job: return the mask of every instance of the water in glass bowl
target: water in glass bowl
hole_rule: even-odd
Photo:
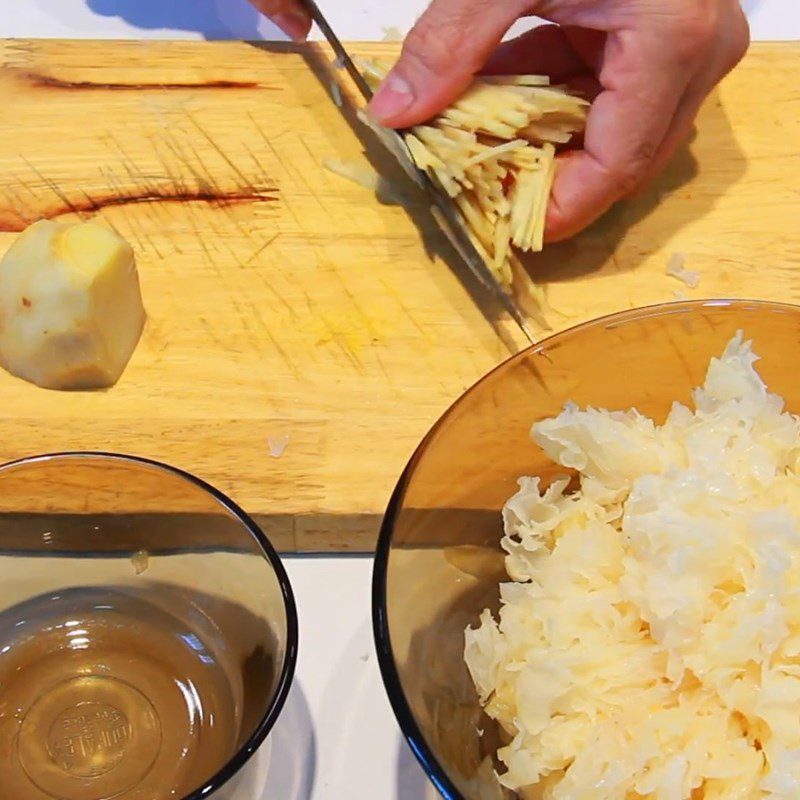
[[[0,800],[156,800],[182,797],[200,786],[237,751],[242,719],[242,692],[240,671],[218,627],[194,605],[168,607],[130,589],[92,587],[59,592],[37,598],[0,613]]]

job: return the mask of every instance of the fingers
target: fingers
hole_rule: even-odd
[[[601,70],[607,38],[607,32],[572,26],[564,26],[565,37],[576,54],[592,74],[599,74]]]
[[[561,82],[586,71],[586,64],[576,52],[568,39],[564,28],[554,25],[542,25],[509,41],[501,43],[488,60],[482,72],[486,74],[542,74],[550,76],[555,82]]]
[[[690,85],[679,104],[669,129],[650,166],[637,189],[643,189],[665,169],[676,152],[689,137],[693,128],[694,122],[698,115],[704,102],[713,90],[716,84],[705,75],[701,74]]]
[[[368,111],[377,122],[392,127],[405,127],[424,122],[456,99],[468,86],[476,73],[543,73],[575,87],[592,72],[600,79],[585,84],[591,95],[600,88],[588,117],[582,150],[560,157],[547,223],[546,238],[551,241],[566,238],[585,227],[664,166],[687,133],[705,96],[747,50],[746,21],[737,0],[674,0],[671,5],[625,2],[610,3],[554,0],[434,0],[405,41],[401,57],[373,99]],[[493,52],[512,23],[533,10],[563,27],[543,26],[503,45]],[[284,3],[289,0],[252,0],[262,5]]]
[[[599,74],[606,90],[599,96],[589,116],[584,154],[569,154],[560,166],[548,219],[547,238],[551,241],[566,238],[592,222],[619,198],[636,190],[662,170],[691,131],[694,120],[704,100],[714,87],[742,58],[750,41],[747,23],[738,2],[731,0],[730,4],[719,3],[717,14],[688,21],[700,24],[695,28],[668,27],[655,36],[646,29],[635,31],[640,49],[608,48]],[[618,45],[623,29],[611,42]],[[649,85],[649,97],[641,96]]]
[[[703,62],[699,70],[695,73],[678,105],[669,128],[646,173],[634,192],[643,191],[667,166],[677,151],[689,138],[693,129],[695,120],[703,104],[721,78],[725,76],[739,62],[746,52],[749,42],[749,29],[745,16],[739,12],[726,17],[727,24],[715,50]]]
[[[690,86],[679,104],[670,126],[650,165],[634,192],[644,190],[667,166],[679,148],[690,136],[694,122],[701,107],[712,87],[708,86],[702,88]]]
[[[692,74],[692,67],[681,62],[669,48],[663,48],[655,36],[640,32],[635,36],[624,31],[609,35],[600,78],[604,89],[594,102],[587,121],[583,150],[561,159],[555,181],[547,223],[547,240],[553,241],[569,237],[589,224],[602,214],[615,202],[636,188],[647,174],[666,137]]]
[[[392,127],[406,127],[427,120],[456,99],[467,88],[475,74],[479,72],[512,23],[530,7],[529,0],[434,0],[405,39],[400,58],[370,103],[369,113],[376,122]]]
[[[267,16],[291,38],[295,41],[304,41],[308,35],[312,25],[312,21],[310,17],[297,0],[251,0],[254,6]]]

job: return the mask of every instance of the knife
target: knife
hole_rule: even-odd
[[[389,129],[382,129],[384,143],[400,162],[404,169],[425,191],[432,203],[431,210],[435,220],[477,280],[499,301],[515,322],[530,343],[535,345],[535,339],[522,310],[513,298],[507,293],[475,247],[459,217],[450,197],[427,173],[417,167],[407,150],[399,133]],[[314,0],[300,0],[325,37],[340,63],[347,72],[366,101],[371,100],[373,93],[367,82],[347,52]]]

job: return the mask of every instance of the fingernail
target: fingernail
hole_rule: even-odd
[[[308,18],[302,15],[290,12],[282,12],[276,14],[272,17],[272,21],[282,29],[294,42],[302,42],[306,40],[310,27]]]
[[[395,72],[390,72],[373,97],[367,109],[369,116],[375,121],[380,123],[388,121],[402,113],[410,107],[415,99],[412,87],[408,81]]]

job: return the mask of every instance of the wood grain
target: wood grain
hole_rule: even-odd
[[[417,199],[406,208],[379,203],[372,193],[320,168],[324,158],[370,163],[402,188],[404,179],[346,107],[344,116],[331,99],[329,57],[324,49],[223,43],[9,41],[0,43],[0,254],[26,225],[38,218],[99,218],[129,239],[136,249],[149,320],[143,340],[120,383],[108,392],[58,395],[0,374],[0,461],[52,450],[101,449],[144,455],[189,470],[228,493],[254,516],[281,550],[370,550],[392,487],[418,440],[461,391],[523,344],[520,336],[461,271]],[[676,297],[742,297],[800,300],[798,212],[800,208],[800,47],[759,44],[702,110],[696,136],[658,183],[581,236],[527,260],[530,272],[547,290],[546,322],[555,331],[602,314]],[[686,253],[687,267],[701,274],[700,288],[691,291],[664,273],[672,252]],[[287,433],[291,440],[281,459],[269,457],[268,438]],[[363,55],[391,53],[394,45],[353,45]]]

